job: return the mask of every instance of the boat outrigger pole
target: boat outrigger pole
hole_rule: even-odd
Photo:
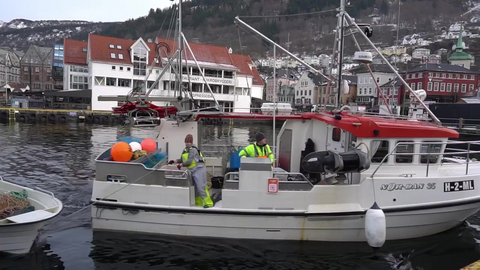
[[[399,80],[403,83],[404,87],[412,94],[423,107],[436,124],[441,125],[442,123],[425,104],[419,97],[415,91],[413,91],[403,78],[398,72],[389,62],[382,54],[378,49],[362,30],[355,22],[353,18],[346,12],[344,12],[345,17],[348,19],[350,25],[352,25],[356,28],[369,44],[378,54],[395,74]]]
[[[267,37],[249,25],[244,22],[237,16],[236,18],[235,16],[235,24],[239,23],[255,33],[261,37],[268,42],[272,44],[302,64],[312,71],[312,72],[321,76],[325,79],[329,81],[332,81],[329,77],[325,76],[322,72],[314,68],[284,48]]]

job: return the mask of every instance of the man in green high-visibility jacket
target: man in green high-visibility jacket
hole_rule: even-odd
[[[270,159],[273,165],[274,161],[274,156],[268,144],[266,144],[266,139],[264,134],[260,132],[259,131],[256,135],[256,143],[250,145],[246,147],[239,152],[239,156],[242,157],[251,157],[266,158],[270,158]]]

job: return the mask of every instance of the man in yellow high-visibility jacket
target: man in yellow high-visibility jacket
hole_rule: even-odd
[[[274,161],[274,156],[268,144],[266,144],[266,139],[264,134],[260,132],[259,131],[256,135],[256,143],[250,145],[246,147],[239,152],[239,156],[242,157],[251,157],[266,158],[270,158],[270,159],[273,165]]]
[[[180,169],[181,166],[185,167],[191,172],[192,176],[193,183],[195,187],[195,204],[198,206],[202,206],[205,208],[213,207],[214,204],[210,196],[207,185],[207,180],[206,171],[205,160],[201,152],[193,143],[193,136],[190,134],[188,134],[185,139],[185,143],[186,147],[182,152],[181,158],[176,160],[171,160],[168,164],[178,163],[177,167]]]

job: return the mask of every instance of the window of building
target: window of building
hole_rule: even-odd
[[[35,67],[35,72],[38,73],[39,73],[40,70],[39,67]]]
[[[131,80],[129,79],[125,79],[119,78],[118,81],[118,86],[121,87],[130,87],[131,83]]]
[[[87,52],[87,48],[82,48],[83,53],[84,52]]]
[[[439,84],[440,83],[436,82],[434,84],[434,91],[439,91]]]
[[[446,78],[446,73],[443,73],[441,74],[442,78]]]
[[[372,154],[371,161],[373,163],[381,163],[384,158],[386,163],[387,161],[388,163],[388,156],[386,159],[385,157],[388,155],[389,151],[389,141],[383,140],[384,141],[377,140],[375,140],[371,142],[371,149],[372,151],[371,156]]]
[[[229,71],[224,71],[224,78],[233,78],[233,72]],[[197,71],[198,73],[198,68]]]
[[[454,85],[454,92],[458,93],[459,91],[459,85],[460,84],[456,83]]]
[[[124,60],[122,59],[124,59],[123,54],[118,53],[120,54],[118,54],[118,59]]]
[[[309,90],[309,94],[311,97],[312,93],[312,90]]]
[[[127,67],[127,71],[131,71],[131,68],[129,67]]]
[[[146,75],[147,57],[147,50],[140,44],[139,44],[134,48],[133,52],[134,66],[134,75],[138,75],[142,76]]]
[[[116,66],[112,66],[112,70],[116,70]]]
[[[432,91],[432,82],[428,82],[427,86],[427,90],[430,91]]]
[[[119,70],[122,71],[124,70],[124,67],[119,67]]]
[[[410,86],[412,90],[416,90],[416,87],[415,89],[416,85],[415,83],[411,83],[411,85]]]
[[[447,92],[451,92],[452,90],[452,85],[453,84],[449,83],[447,85]]]
[[[441,83],[440,86],[440,90],[441,92],[445,92],[445,83]]]
[[[142,80],[133,80],[133,86],[134,92],[146,93],[145,92],[145,88],[144,81]]]
[[[397,96],[398,94],[398,88],[395,88],[394,91],[394,95]]]
[[[461,91],[462,93],[466,93],[467,87],[467,85],[466,84],[462,84],[461,88],[462,86]]]
[[[369,88],[369,94],[372,94],[372,88]]]
[[[84,76],[70,75],[70,89],[81,90],[87,90],[88,88],[88,77]]]
[[[453,78],[453,74],[449,73],[448,76],[448,78],[452,79]]]
[[[413,143],[413,141],[398,141],[397,143],[395,161],[398,163],[412,163],[413,161],[413,155],[410,154],[412,154],[414,149],[414,145],[412,144],[407,144],[409,143]],[[400,154],[409,154],[407,155],[398,155]]]
[[[428,153],[425,155],[421,155],[420,160],[421,163],[436,163],[438,160],[439,155],[428,155],[429,153],[433,154],[437,154],[441,152],[442,144],[427,144],[430,143],[442,143],[439,141],[425,141],[426,144],[421,144],[420,151],[422,153]]]
[[[122,46],[121,45],[117,45],[117,49],[121,50],[122,48]]]
[[[109,48],[114,49],[115,48],[113,44],[109,44]]]
[[[419,90],[423,89],[422,86],[423,88],[423,83],[422,82],[418,82],[417,85],[417,89]]]
[[[155,82],[153,81],[148,81],[147,84],[147,89],[150,89]],[[159,85],[158,83],[154,85],[153,88],[154,89],[159,89]]]
[[[94,84],[97,85],[105,85],[106,81],[105,83],[105,77],[100,77],[96,76],[94,82],[95,80]]]
[[[474,84],[470,84],[469,86],[469,90],[470,92],[474,90]]]
[[[116,78],[112,78],[108,77],[106,79],[106,85],[109,86],[116,86]]]
[[[111,53],[111,57],[112,59],[116,59],[116,54],[115,53]]]
[[[30,69],[28,67],[24,67],[24,71],[28,71]],[[3,71],[3,70],[2,69],[2,71]]]

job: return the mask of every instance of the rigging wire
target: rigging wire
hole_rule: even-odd
[[[239,42],[240,48],[240,52],[242,57],[242,61],[246,61],[247,60],[243,53],[243,48],[241,40],[240,29],[241,28],[237,27],[237,31]],[[252,95],[252,89],[249,84],[247,76],[245,76],[246,83],[247,87],[248,90],[249,88],[249,93],[250,99],[251,101]],[[253,71],[252,73],[252,88],[253,86]],[[235,89],[234,93],[236,94],[236,89],[234,88]],[[243,93],[243,88],[242,90],[242,95]],[[251,69],[250,67],[249,65],[249,69]]]

